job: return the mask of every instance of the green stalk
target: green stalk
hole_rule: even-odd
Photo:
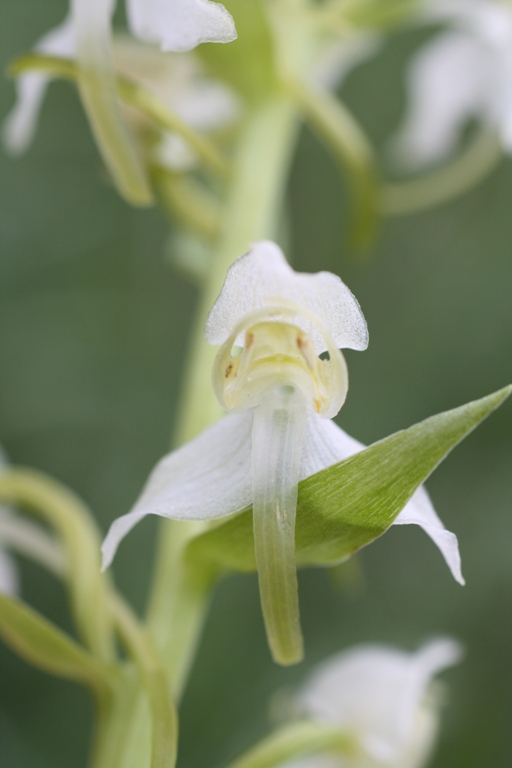
[[[320,752],[329,751],[344,757],[352,757],[355,753],[355,746],[352,740],[340,730],[323,726],[312,722],[304,721],[285,726],[271,735],[244,753],[233,762],[229,764],[228,768],[275,768],[295,759]]]
[[[233,164],[233,174],[228,190],[218,246],[206,279],[190,346],[190,352],[185,374],[177,437],[178,445],[190,439],[219,418],[222,412],[211,388],[211,370],[217,349],[207,344],[202,333],[207,315],[221,288],[228,268],[234,260],[248,250],[252,241],[275,236],[280,222],[285,185],[298,131],[298,117],[295,109],[283,94],[276,93],[249,114],[242,129]],[[192,572],[184,557],[187,541],[199,531],[205,524],[162,521],[159,552],[148,620],[155,641],[166,663],[177,697],[182,690],[204,618],[207,599],[216,577],[212,574],[192,577]]]

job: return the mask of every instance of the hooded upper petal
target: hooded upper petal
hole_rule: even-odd
[[[459,644],[449,639],[437,639],[423,646],[418,652],[411,654],[381,645],[361,645],[340,653],[320,665],[309,678],[299,695],[300,706],[307,716],[322,723],[334,726],[355,736],[366,753],[380,764],[391,765],[395,768],[420,768],[430,749],[435,731],[435,710],[425,701],[432,678],[440,671],[458,662],[462,656]],[[316,765],[315,759],[311,759],[310,765]]]
[[[29,73],[18,77],[15,84],[16,94],[16,103],[4,122],[3,131],[3,138],[6,149],[13,154],[21,154],[27,149],[33,138],[37,125],[38,117],[47,86],[51,78],[46,75],[38,73]],[[35,50],[43,54],[62,57],[73,57],[75,52],[75,36],[71,16],[67,16],[61,24],[43,36],[35,45]]]
[[[280,248],[272,241],[260,241],[252,246],[251,250],[232,264],[227,273],[223,288],[208,317],[205,330],[206,340],[213,344],[221,344],[225,342],[238,324],[250,313],[268,307],[277,308],[283,304],[295,305],[316,316],[332,337],[337,347],[364,350],[368,343],[368,333],[366,323],[358,302],[346,285],[336,275],[326,272],[313,274],[297,273],[288,264]],[[309,335],[318,355],[327,349],[322,333],[307,315],[302,316],[298,313],[295,324]],[[274,319],[280,318],[277,311]]]
[[[222,5],[208,0],[127,0],[126,5],[130,27],[134,35],[144,42],[157,44],[165,51],[187,51],[204,42],[216,42],[225,43],[233,41],[237,36],[232,17]]]

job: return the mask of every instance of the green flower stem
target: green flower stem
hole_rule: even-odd
[[[101,659],[108,662],[114,659],[113,631],[108,606],[108,581],[100,571],[100,545],[101,539],[93,518],[81,501],[69,491],[50,478],[40,473],[25,469],[14,469],[0,476],[0,502],[19,504],[39,516],[55,530],[61,542],[66,558],[65,571],[71,598],[72,608],[78,631],[87,647]]]
[[[295,99],[308,122],[345,173],[352,199],[352,214],[349,221],[352,245],[357,248],[366,248],[373,243],[381,212],[380,207],[380,182],[376,158],[371,143],[353,116],[341,101],[326,91],[307,86],[299,80],[288,75],[283,77],[283,82],[291,97]]]
[[[206,343],[203,333],[206,317],[222,286],[227,269],[236,258],[248,250],[250,243],[256,240],[275,236],[280,222],[285,185],[298,130],[298,120],[296,110],[283,94],[277,93],[248,115],[242,129],[234,159],[232,176],[227,193],[219,243],[206,279],[191,342],[189,359],[185,373],[177,444],[190,439],[219,418],[222,412],[211,388],[211,370],[217,350]],[[215,577],[208,573],[194,585],[183,555],[187,542],[203,528],[205,524],[163,521],[149,617],[149,626],[165,661],[177,694],[181,691],[204,618],[206,603]]]
[[[485,130],[478,135],[463,153],[451,163],[439,169],[414,180],[387,184],[383,189],[383,212],[390,216],[406,215],[429,209],[453,200],[477,186],[483,179],[489,175],[502,159],[503,153],[498,137],[492,132]]]
[[[157,647],[163,649],[162,656],[165,660],[167,673],[172,683],[175,698],[180,698],[195,652],[205,617],[206,608],[213,587],[217,579],[218,571],[213,572],[208,569],[201,571],[193,568],[186,555],[186,548],[189,541],[205,529],[205,525],[200,523],[188,523],[173,521],[162,521],[163,536],[155,576],[155,584],[161,588],[155,591],[148,613],[148,624]],[[165,546],[165,558],[162,553]]]
[[[177,754],[178,731],[177,714],[168,683],[167,675],[150,635],[120,596],[112,592],[110,606],[117,631],[131,661],[120,672],[118,681],[112,696],[99,699],[97,705],[97,723],[94,747],[90,767],[95,768],[174,768]]]
[[[206,241],[213,241],[219,236],[219,220],[221,216],[220,202],[204,186],[192,178],[190,174],[180,174],[171,172],[161,167],[155,167],[152,171],[152,177],[162,208],[183,225],[186,230],[192,231]]]
[[[341,731],[319,725],[309,721],[303,721],[285,727],[277,731],[246,752],[233,762],[229,764],[228,768],[276,768],[291,760],[322,751],[336,752],[346,757],[353,756],[357,750],[353,740]]]
[[[146,630],[142,627],[128,605],[118,596],[114,595],[111,600],[111,605],[119,635],[128,652],[137,666],[148,697],[152,729],[152,755],[151,764],[152,768],[173,768],[176,763],[178,735],[177,715],[168,685],[166,673],[161,660],[154,648],[153,642]]]

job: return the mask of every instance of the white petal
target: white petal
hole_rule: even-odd
[[[0,593],[13,596],[19,594],[19,579],[17,566],[13,558],[6,552],[0,549]]]
[[[418,739],[432,738],[432,729],[418,728],[418,715],[424,707],[427,690],[434,675],[457,662],[461,655],[460,645],[449,639],[438,639],[426,645],[413,655],[384,646],[374,645],[357,646],[324,662],[313,674],[298,697],[306,714],[322,723],[331,724],[356,734],[366,751],[376,760],[401,764],[405,754],[426,754],[429,744],[418,744]]]
[[[126,4],[130,28],[134,36],[145,42],[157,44],[165,51],[188,51],[205,42],[230,42],[237,37],[232,17],[223,5],[205,0],[128,0]]]
[[[253,412],[249,411],[241,414],[228,415],[187,444],[163,458],[152,472],[142,493],[131,512],[113,522],[102,547],[104,567],[108,567],[114,556],[119,542],[145,515],[154,514],[177,520],[209,520],[226,516],[250,506],[252,499],[252,479],[251,446]]]
[[[444,159],[456,146],[462,129],[470,117],[477,117],[486,120],[489,112],[489,96],[488,89],[492,84],[492,75],[489,71],[492,61],[485,49],[469,35],[461,32],[450,32],[439,36],[421,50],[414,58],[410,66],[407,79],[408,109],[404,122],[393,142],[393,151],[398,159],[414,169]]]
[[[353,455],[364,449],[364,445],[347,434],[332,421],[321,418],[310,412],[305,435],[301,471],[301,479],[306,477]],[[429,496],[424,487],[420,486],[392,524],[416,524],[423,528],[440,550],[455,579],[461,584],[465,583],[461,573],[461,565],[457,537],[446,529],[436,513]]]
[[[459,584],[464,585],[465,581],[461,572],[461,561],[457,538],[455,534],[445,529],[433,506],[427,491],[421,486],[394,521],[394,525],[405,524],[417,524],[427,533],[440,550],[454,578]]]
[[[12,154],[19,155],[27,149],[33,139],[42,102],[48,84],[51,78],[46,75],[37,73],[28,73],[17,78],[15,85],[17,98],[16,103],[4,122],[3,131],[3,138],[6,149]],[[49,32],[39,40],[35,47],[36,51],[49,55],[64,57],[74,57],[75,47],[74,31],[71,18],[69,15],[59,26]]]
[[[315,274],[297,273],[288,264],[281,250],[274,242],[262,241],[254,244],[249,252],[237,260],[228,270],[223,288],[208,317],[205,330],[206,339],[213,344],[221,344],[226,341],[235,327],[247,314],[266,307],[274,307],[286,301],[303,307],[317,317],[329,332],[338,348],[348,347],[359,350],[366,349],[368,342],[368,333],[366,323],[359,304],[349,289],[336,274],[321,272]],[[309,335],[318,354],[327,349],[321,333],[307,317],[297,317],[297,325]]]
[[[140,83],[150,90],[188,124],[200,130],[215,130],[235,121],[240,116],[241,108],[239,100],[234,92],[224,84],[208,76],[198,56],[193,53],[183,54],[168,53],[164,55],[157,49],[140,43],[125,35],[116,35],[114,39],[114,57],[117,70]]]

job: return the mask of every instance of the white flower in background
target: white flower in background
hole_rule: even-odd
[[[38,117],[50,78],[43,73],[31,72],[17,78],[15,85],[16,91],[16,101],[14,106],[4,122],[3,131],[3,138],[5,147],[11,154],[18,155],[26,151],[33,139],[37,126]],[[60,25],[43,36],[36,44],[34,48],[35,52],[47,55],[62,57],[74,57],[75,51],[74,28],[69,15]]]
[[[127,0],[127,8],[130,30],[136,39],[159,45],[162,51],[187,51],[204,42],[229,42],[237,37],[231,16],[222,5],[204,0]],[[7,149],[15,155],[25,151],[33,138],[41,105],[50,77],[39,73],[27,73],[16,80],[17,102],[4,123],[4,142]],[[110,0],[76,0],[69,15],[60,25],[43,36],[34,47],[35,52],[58,57],[75,58],[79,55],[79,42],[77,32],[81,32],[80,28],[87,25],[91,27],[90,33],[94,36],[96,19],[105,13],[110,18],[116,5]],[[168,93],[177,77],[182,93],[186,82],[182,69],[177,76],[170,74]],[[172,71],[171,60],[163,56],[162,70]],[[142,56],[135,47],[132,52],[138,62]],[[194,70],[188,77],[193,82],[196,74]],[[82,7],[87,8],[87,14],[82,11]],[[126,53],[126,44],[121,55]],[[185,107],[184,111],[190,111],[190,107]],[[129,66],[131,75],[134,68]],[[128,63],[124,54],[124,64]],[[172,97],[175,102],[180,97]],[[157,60],[153,51],[153,59]]]
[[[253,506],[255,545],[263,608],[270,644],[276,658],[285,662],[300,655],[294,550],[294,534],[297,482],[360,451],[364,447],[329,420],[340,410],[348,389],[347,369],[339,348],[366,349],[368,338],[366,323],[356,299],[337,276],[324,272],[310,275],[293,272],[276,244],[261,241],[230,267],[220,295],[209,316],[205,331],[208,342],[222,345],[214,365],[213,384],[218,398],[230,414],[186,445],[165,457],[155,468],[132,512],[114,521],[103,544],[104,566],[110,565],[120,540],[148,513],[179,520],[214,520]],[[443,527],[424,489],[419,489],[394,522],[398,524],[415,523],[424,528],[441,550],[455,578],[462,583],[457,538]],[[283,620],[273,613],[276,600],[285,606]],[[284,583],[288,591],[285,599],[279,592]],[[327,350],[330,360],[321,360],[318,356]],[[238,355],[232,351],[236,345],[243,347]]]
[[[512,152],[512,4],[499,0],[425,0],[419,20],[429,23],[443,23],[449,29],[439,33],[414,56],[409,66],[407,81],[407,111],[403,122],[392,142],[393,154],[402,162],[412,168],[418,168],[445,159],[456,147],[463,129],[472,118],[498,132],[504,151]]]
[[[240,103],[233,91],[222,83],[206,75],[199,58],[192,52],[186,54],[162,53],[148,46],[138,43],[127,36],[115,36],[113,49],[116,70],[141,85],[154,95],[188,125],[200,132],[216,132],[236,122],[240,112]],[[175,133],[163,133],[162,138],[155,149],[155,161],[175,171],[185,171],[194,168],[197,160],[193,151],[182,137]],[[134,120],[145,120],[133,109],[130,114]]]
[[[434,745],[438,727],[438,707],[432,680],[442,670],[457,663],[461,657],[461,647],[451,639],[438,639],[428,643],[415,653],[407,653],[386,646],[376,645],[355,646],[327,660],[314,671],[298,696],[298,706],[306,717],[325,725],[338,728],[356,741],[354,756],[315,755],[287,764],[287,768],[400,768],[423,768]]]

